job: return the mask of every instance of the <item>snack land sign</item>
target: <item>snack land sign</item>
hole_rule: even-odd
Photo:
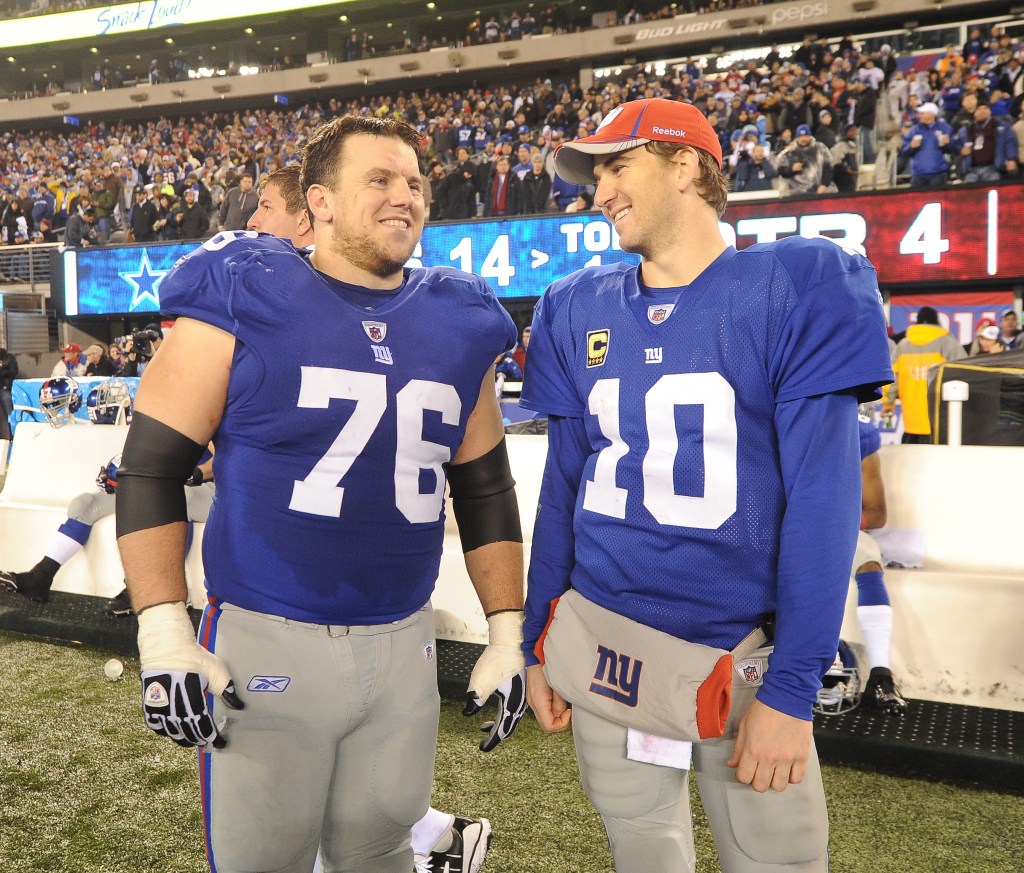
[[[186,25],[191,25],[235,18],[246,18],[289,10],[341,4],[352,0],[286,0],[223,0],[214,5],[197,0],[142,0],[137,2],[28,18],[0,21],[0,46],[7,48],[59,42],[63,40],[85,39]]]

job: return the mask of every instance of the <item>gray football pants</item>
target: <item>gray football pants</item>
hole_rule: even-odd
[[[813,745],[804,782],[788,786],[782,794],[771,790],[761,794],[735,780],[735,771],[725,766],[733,749],[739,722],[758,690],[745,684],[734,674],[731,711],[723,738],[693,744],[693,765],[700,794],[710,824],[724,873],[825,873],[828,869],[828,820],[818,761]],[[603,819],[617,873],[694,873],[696,865],[686,771],[626,759],[626,729],[576,706],[572,718],[574,740],[585,791]],[[761,649],[749,657],[766,657],[770,649]]]
[[[344,627],[306,624],[221,604],[206,609],[199,641],[225,660],[246,709],[235,712],[214,697],[214,719],[227,718],[225,749],[199,753],[200,779],[209,860],[215,873],[311,873],[320,846],[324,873],[409,873],[413,865],[409,831],[429,807],[439,712],[433,618],[429,605],[403,621],[381,625]]]

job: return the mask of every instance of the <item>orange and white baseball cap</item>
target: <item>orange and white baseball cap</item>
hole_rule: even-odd
[[[691,104],[659,98],[633,100],[618,106],[604,118],[594,134],[562,144],[555,152],[555,170],[560,177],[571,183],[585,185],[594,183],[594,155],[624,151],[654,141],[676,143],[707,151],[722,167],[722,148],[714,129],[701,112]]]

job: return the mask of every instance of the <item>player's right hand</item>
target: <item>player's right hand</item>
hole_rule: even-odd
[[[558,732],[567,729],[571,723],[572,710],[566,701],[555,691],[549,685],[543,671],[543,666],[533,665],[526,668],[527,680],[527,699],[541,729],[546,732]]]
[[[138,643],[140,652],[144,721],[151,730],[185,747],[211,745],[215,748],[224,748],[226,740],[214,722],[207,704],[206,691],[221,696],[227,706],[240,710],[245,706],[237,695],[227,668],[221,659],[198,644],[184,602],[173,602],[146,608],[139,615]]]

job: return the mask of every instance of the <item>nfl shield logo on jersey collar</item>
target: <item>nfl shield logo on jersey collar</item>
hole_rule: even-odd
[[[647,315],[648,319],[651,323],[656,325],[662,323],[668,319],[676,305],[674,304],[656,304],[648,306]]]
[[[387,331],[387,324],[377,321],[363,321],[362,325],[369,339],[377,344],[385,339]]]

